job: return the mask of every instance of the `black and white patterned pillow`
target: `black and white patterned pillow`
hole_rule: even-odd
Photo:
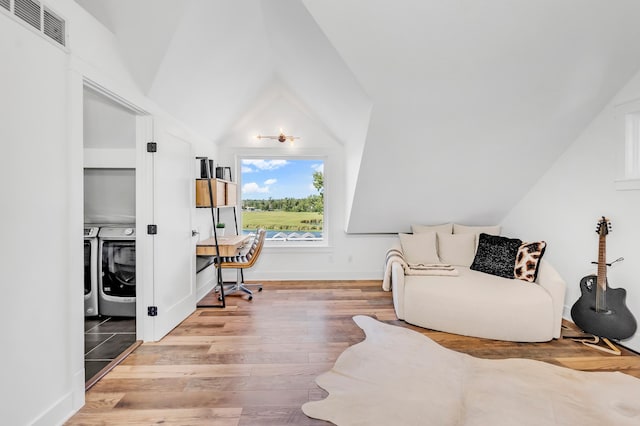
[[[514,268],[518,251],[523,242],[519,239],[514,239],[482,233],[480,233],[477,251],[470,269],[510,279],[514,279]]]

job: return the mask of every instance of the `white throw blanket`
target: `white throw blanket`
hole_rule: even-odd
[[[447,264],[410,264],[406,262],[401,249],[395,247],[388,250],[386,254],[382,287],[384,291],[391,291],[391,279],[392,263],[398,263],[403,267],[405,275],[416,275],[439,276],[458,276],[459,274],[457,270],[451,265]]]
[[[398,263],[404,267],[407,264],[404,259],[403,254],[401,250],[397,248],[392,248],[387,251],[385,261],[384,273],[383,278],[382,289],[385,291],[391,291],[391,279],[392,263]]]
[[[405,275],[424,275],[447,276],[458,276],[458,271],[450,265],[446,264],[407,264],[403,266]]]

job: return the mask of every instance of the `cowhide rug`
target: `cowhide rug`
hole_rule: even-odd
[[[640,425],[640,380],[618,372],[582,372],[537,361],[522,359],[490,360],[476,358],[444,348],[420,333],[407,329],[384,324],[366,316],[355,316],[354,320],[366,333],[366,340],[347,349],[337,359],[333,369],[316,378],[318,385],[329,392],[327,399],[305,403],[302,409],[307,416],[330,421],[339,425],[432,425],[436,426],[455,425],[520,425],[617,425]]]

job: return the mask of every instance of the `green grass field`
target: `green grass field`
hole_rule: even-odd
[[[322,231],[323,226],[322,223],[323,216],[321,213],[305,212],[264,211],[242,211],[242,221],[244,229],[255,229],[261,227],[267,230],[300,231]]]

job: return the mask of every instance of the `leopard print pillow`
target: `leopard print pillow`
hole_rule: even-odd
[[[541,259],[546,249],[546,241],[538,241],[540,242],[522,243],[518,250],[514,271],[514,276],[515,278],[529,282],[533,282],[536,280]]]

